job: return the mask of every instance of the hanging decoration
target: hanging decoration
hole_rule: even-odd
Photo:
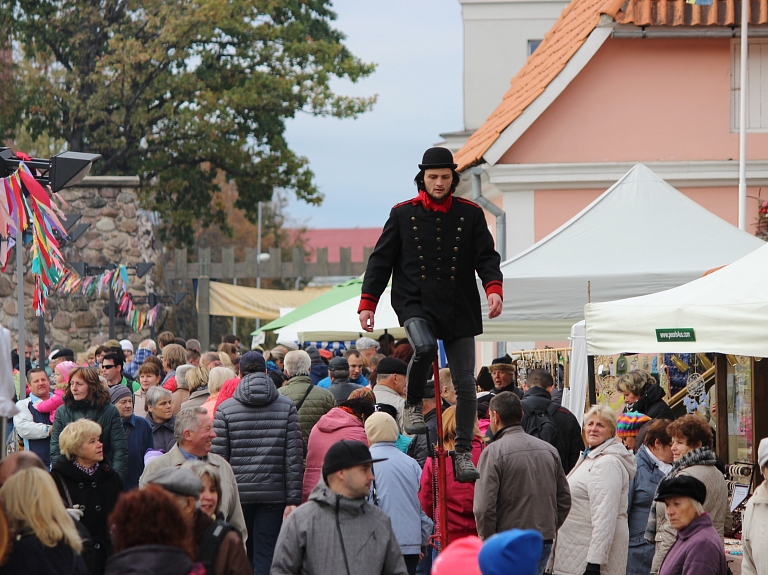
[[[78,292],[86,296],[96,293],[101,294],[104,289],[112,289],[118,301],[117,314],[126,318],[126,322],[134,331],[138,332],[146,326],[154,326],[160,311],[161,304],[157,304],[147,312],[140,312],[136,308],[129,290],[129,280],[126,266],[120,265],[115,269],[106,271],[99,275],[82,277],[71,269],[64,269],[63,274],[56,291],[62,294],[73,294]]]
[[[68,237],[59,217],[64,215],[51,199],[54,194],[37,182],[32,172],[22,160],[17,170],[9,176],[0,179],[0,236],[7,240],[0,243],[0,265],[5,272],[9,251],[15,244],[15,236],[18,231],[30,230],[32,239],[30,269],[35,278],[33,308],[37,316],[44,315],[46,301],[49,294],[58,284],[64,271],[63,260],[54,231],[63,239]]]

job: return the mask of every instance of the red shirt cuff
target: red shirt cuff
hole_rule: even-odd
[[[366,310],[371,311],[375,313],[378,302],[378,298],[368,294],[363,294],[362,293],[358,310],[358,314]]]
[[[485,287],[486,296],[488,297],[492,294],[496,294],[500,296],[503,300],[504,295],[503,294],[503,285],[501,281],[495,280],[488,283]]]

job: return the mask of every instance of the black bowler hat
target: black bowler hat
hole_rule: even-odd
[[[323,478],[327,481],[327,476],[338,471],[351,468],[360,465],[385,461],[387,458],[379,459],[373,459],[367,446],[359,441],[341,440],[332,445],[325,456],[322,471]]]
[[[419,164],[419,169],[423,170],[432,169],[448,168],[456,170],[457,166],[454,162],[452,153],[448,149],[441,147],[432,147],[425,151],[421,164]]]
[[[704,483],[694,477],[685,475],[681,475],[673,478],[663,480],[659,485],[655,501],[665,501],[667,497],[682,496],[689,497],[703,504],[706,498],[706,487]]]

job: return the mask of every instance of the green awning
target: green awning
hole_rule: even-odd
[[[253,332],[251,335],[256,335],[264,331],[270,331],[278,329],[305,318],[337,304],[348,300],[354,297],[360,297],[363,280],[359,278],[353,278],[344,283],[338,285],[307,303],[295,309],[284,316],[272,321]]]

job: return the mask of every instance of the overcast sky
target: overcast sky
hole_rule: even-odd
[[[462,29],[461,10],[458,0],[334,0],[333,5],[338,15],[335,26],[347,36],[346,44],[354,54],[366,61],[378,63],[376,71],[368,78],[356,84],[338,81],[333,84],[335,92],[350,95],[379,95],[374,110],[355,119],[316,118],[303,114],[288,123],[287,137],[293,151],[308,158],[319,188],[326,196],[322,206],[314,207],[291,198],[288,215],[298,223],[314,228],[383,226],[392,205],[416,195],[412,181],[424,150],[440,140],[439,133],[462,130]]]

